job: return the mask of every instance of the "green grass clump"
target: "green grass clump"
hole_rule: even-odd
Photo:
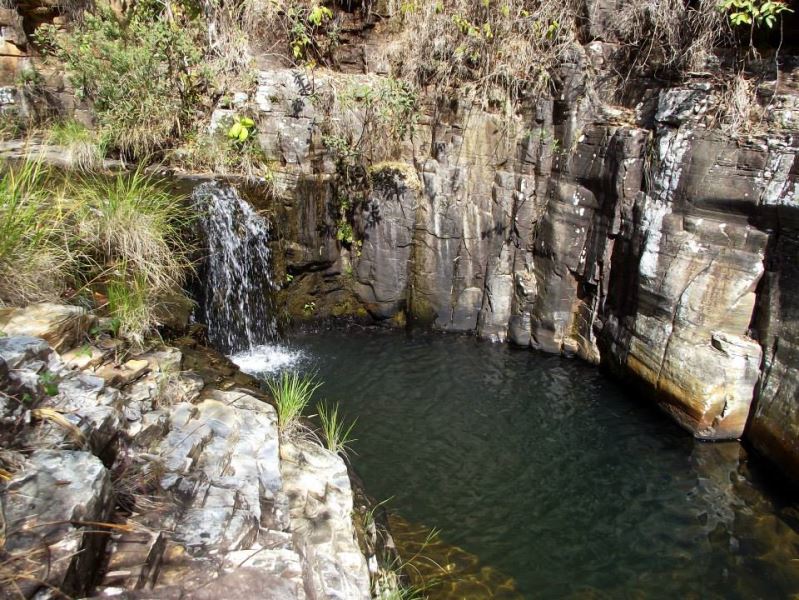
[[[135,342],[141,342],[157,325],[159,307],[174,293],[181,290],[191,266],[189,255],[191,248],[184,238],[184,233],[192,220],[183,200],[167,191],[163,182],[148,176],[140,168],[132,173],[120,174],[110,178],[91,176],[79,178],[69,186],[69,195],[75,204],[75,212],[80,215],[76,228],[77,244],[81,246],[85,272],[90,273],[93,280],[110,282],[107,287],[108,307],[111,316],[118,322],[120,333]]]
[[[74,120],[58,121],[51,127],[47,137],[49,143],[64,147],[68,162],[76,168],[81,170],[88,171],[101,166],[106,154],[107,144],[106,136],[102,133],[90,130],[80,123]]]
[[[268,380],[267,385],[274,399],[277,411],[280,431],[285,434],[294,433],[299,427],[299,420],[311,399],[314,392],[323,384],[318,381],[314,375],[301,375],[296,372],[283,372],[279,377]]]
[[[164,182],[147,176],[140,167],[132,173],[119,174],[111,178],[92,176],[80,178],[70,186],[69,193],[81,214],[79,234],[89,254],[96,264],[111,267],[114,271],[129,275],[125,280],[141,279],[155,291],[163,291],[181,287],[190,264],[188,260],[189,245],[184,241],[183,233],[193,220],[183,200],[167,191]]]
[[[324,403],[317,404],[317,410],[326,446],[333,453],[347,456],[351,448],[351,443],[357,440],[352,437],[352,432],[357,422],[357,418],[347,426],[343,419],[339,414],[339,407],[337,403],[331,406]]]
[[[64,237],[67,230],[64,210],[60,198],[47,191],[52,184],[50,174],[40,161],[27,161],[15,167],[0,163],[0,271],[0,305],[17,305],[55,298],[63,291],[71,265],[70,254],[64,244]]]
[[[130,281],[113,281],[107,285],[108,310],[112,317],[112,328],[115,332],[123,334],[136,344],[141,344],[146,333],[153,329],[157,323],[154,317],[154,304],[148,296],[150,291],[146,282],[139,276]]]
[[[35,160],[16,165],[0,164],[0,305],[23,305],[33,302],[81,295],[86,299],[95,298],[99,308],[112,317],[117,331],[135,343],[141,343],[159,324],[159,317],[180,292],[191,265],[189,258],[191,248],[184,236],[193,216],[183,200],[168,192],[162,182],[146,175],[142,170],[106,177],[85,175],[66,180]]]

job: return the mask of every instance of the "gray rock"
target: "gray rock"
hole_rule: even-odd
[[[21,570],[31,569],[36,576],[19,580],[19,585],[28,598],[38,589],[53,586],[72,596],[84,595],[91,587],[94,575],[98,570],[107,535],[98,529],[97,523],[106,522],[113,506],[110,477],[100,460],[88,452],[40,450],[32,453],[23,471],[10,480],[2,495],[3,509],[7,527],[5,549],[15,559],[12,564]]]
[[[41,338],[48,342],[57,352],[62,352],[77,346],[85,336],[95,318],[79,307],[48,303],[41,303],[22,308],[4,309],[0,310],[0,329],[10,336],[28,336]]]

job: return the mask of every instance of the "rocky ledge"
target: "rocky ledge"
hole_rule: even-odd
[[[174,347],[160,346],[134,354],[115,338],[88,335],[93,318],[72,307],[41,305],[0,315],[0,470],[2,514],[0,545],[0,597],[102,597],[135,598],[331,598],[351,600],[372,597],[371,581],[386,578],[369,570],[381,561],[363,549],[368,546],[354,497],[347,466],[341,458],[309,440],[281,437],[276,411],[253,381],[224,358],[186,337]]]

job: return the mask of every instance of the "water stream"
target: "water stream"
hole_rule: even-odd
[[[269,224],[239,194],[233,186],[215,182],[199,184],[192,196],[202,215],[201,224],[207,246],[207,260],[202,273],[202,310],[210,341],[217,349],[228,354],[238,353],[267,355],[263,346],[274,340],[276,333],[276,321],[270,301],[274,287],[270,271]]]

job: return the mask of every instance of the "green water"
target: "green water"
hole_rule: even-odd
[[[390,506],[408,521],[440,529],[442,540],[478,557],[483,567],[509,575],[524,598],[788,598],[799,591],[799,537],[791,525],[799,513],[773,480],[764,491],[759,469],[751,467],[738,443],[710,444],[697,442],[644,400],[592,367],[580,362],[454,336],[330,332],[298,337],[292,343],[303,351],[302,370],[316,369],[325,383],[320,395],[340,402],[347,415],[359,417],[353,462],[373,497],[392,498]]]

